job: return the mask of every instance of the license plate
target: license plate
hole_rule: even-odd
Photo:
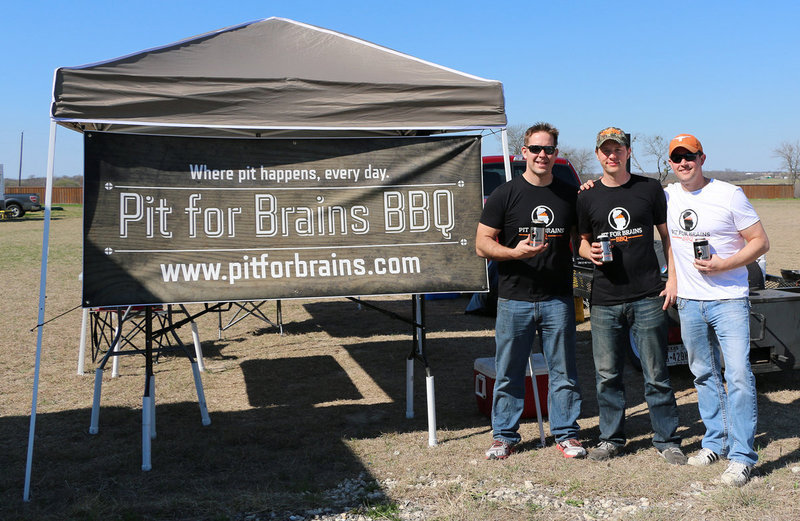
[[[682,344],[671,344],[668,346],[667,357],[667,366],[682,365],[688,365],[688,354],[684,345]]]

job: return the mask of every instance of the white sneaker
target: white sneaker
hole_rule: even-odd
[[[731,461],[721,477],[722,482],[728,485],[740,487],[746,484],[750,479],[750,477],[753,466],[743,463],[735,461]]]
[[[581,458],[586,456],[587,452],[578,440],[574,439],[568,439],[557,443],[556,445],[559,451],[563,454],[565,458]]]
[[[693,456],[689,457],[687,463],[693,466],[707,466],[712,464],[719,460],[720,456],[714,452],[710,449],[706,448],[702,448],[698,453]]]
[[[516,451],[514,445],[502,440],[494,439],[492,444],[485,454],[487,460],[505,459]]]

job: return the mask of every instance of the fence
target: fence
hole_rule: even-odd
[[[53,204],[83,204],[83,187],[53,187],[52,192],[52,200]],[[42,198],[41,204],[44,204],[45,187],[41,186],[22,186],[14,187],[6,185],[5,192],[10,194],[21,193],[38,193]]]
[[[764,199],[787,198],[794,198],[794,186],[791,184],[739,184],[738,186],[742,188],[748,199]]]
[[[739,184],[746,196],[750,199],[794,198],[794,188],[792,184]],[[53,187],[53,204],[83,204],[83,191],[82,187]],[[6,193],[38,193],[44,198],[45,187],[29,186],[13,187],[6,185]]]

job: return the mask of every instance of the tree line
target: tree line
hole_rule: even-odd
[[[672,172],[668,159],[668,151],[669,139],[661,135],[634,134],[631,138],[632,154],[631,160],[632,170],[636,169],[641,173],[646,173],[640,161],[640,157],[644,160],[650,160],[655,163],[658,179],[663,183]],[[800,196],[800,140],[792,142],[788,141],[783,142],[773,150],[773,155],[779,160],[781,171],[785,173],[794,187],[795,197]],[[567,145],[559,145],[559,155],[569,160],[581,177],[593,174],[597,165],[594,150],[586,147],[574,147]],[[518,154],[524,143],[524,134],[529,126],[521,124],[508,125],[507,130],[509,151],[513,154]],[[707,171],[709,175],[730,180],[739,180],[746,177],[740,173]]]

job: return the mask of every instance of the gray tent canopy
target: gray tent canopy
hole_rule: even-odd
[[[227,28],[108,61],[76,67],[64,67],[56,70],[51,116],[56,123],[78,131],[97,130],[141,133],[199,135],[300,135],[307,130],[381,134],[416,134],[506,127],[502,83],[449,69],[348,35],[286,19],[270,18]]]

